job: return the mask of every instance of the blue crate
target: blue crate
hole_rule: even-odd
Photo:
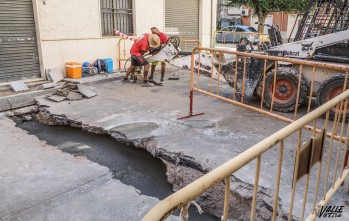
[[[112,73],[113,71],[113,59],[111,58],[104,58],[106,59],[102,59],[106,62],[107,66],[107,73]]]

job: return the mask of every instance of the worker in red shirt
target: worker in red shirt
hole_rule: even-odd
[[[160,43],[161,45],[167,42],[168,40],[168,36],[165,34],[159,31],[158,28],[154,27],[152,27],[151,30],[152,34],[154,34],[158,35],[160,39]],[[166,64],[165,62],[161,62],[161,77],[160,81],[164,81],[164,77],[166,68]],[[157,64],[159,63],[157,62],[152,62],[151,69],[151,74],[149,78],[149,80],[153,80],[153,78]]]
[[[127,82],[128,80],[129,75],[134,71],[136,66],[144,66],[144,77],[143,81],[146,85],[147,83],[147,78],[149,70],[149,64],[147,60],[145,59],[143,55],[151,48],[158,48],[160,45],[160,39],[158,35],[154,34],[143,34],[133,45],[130,50],[131,58],[131,66],[127,69],[126,74],[124,78],[124,82]]]

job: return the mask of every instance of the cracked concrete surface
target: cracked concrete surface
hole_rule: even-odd
[[[105,83],[90,86],[99,95],[91,99],[71,102],[67,101],[56,103],[49,101],[42,97],[37,99],[41,111],[40,118],[48,123],[69,125],[79,127],[92,132],[101,133],[108,133],[118,141],[134,145],[139,148],[143,148],[167,163],[169,180],[177,189],[190,182],[200,175],[213,169],[225,162],[287,125],[287,124],[267,117],[263,115],[205,96],[195,94],[194,105],[194,112],[205,112],[205,115],[180,121],[176,119],[179,115],[184,115],[188,113],[189,99],[189,73],[182,70],[179,81],[165,81],[164,87],[143,88],[136,84],[123,84],[119,81]],[[270,220],[277,168],[278,146],[263,154],[258,199],[258,207],[257,220]],[[249,219],[251,195],[253,190],[252,185],[254,181],[255,162],[252,162],[232,176],[232,194],[236,201],[230,205],[235,205],[229,216],[239,220]],[[294,157],[297,144],[296,134],[285,141],[279,205],[279,219],[284,219],[289,206]],[[215,188],[211,194],[205,194],[200,198],[200,202],[207,211],[214,212],[217,216],[221,215],[221,195],[222,185]],[[304,182],[299,182],[294,209],[294,219],[300,218],[301,206],[298,202],[302,199]],[[221,89],[221,94],[225,96],[232,96],[232,89],[224,84]],[[311,134],[306,132],[302,139],[307,140]],[[339,202],[343,202],[343,195],[336,196]],[[203,81],[201,87],[207,87],[209,81]],[[310,195],[315,191],[310,190]]]
[[[38,140],[35,136],[29,135],[24,131],[15,127],[14,122],[0,114],[0,123],[1,127],[0,138],[1,142],[0,149],[0,220],[140,220],[150,208],[157,203],[158,199],[140,194],[138,190],[131,186],[126,185],[112,178],[112,173],[108,168],[92,162],[84,158],[72,156],[61,151]]]

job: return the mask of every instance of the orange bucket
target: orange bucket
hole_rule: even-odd
[[[72,78],[76,79],[77,78],[81,78],[82,76],[82,64],[77,62],[67,62],[65,66],[66,70],[66,74],[68,78]]]

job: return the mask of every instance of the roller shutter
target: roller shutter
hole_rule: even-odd
[[[179,37],[182,39],[195,40],[199,40],[199,0],[165,0],[165,32],[174,32],[179,31]]]
[[[32,0],[1,0],[0,3],[0,82],[6,82],[24,79],[36,78],[40,77],[40,69],[37,44],[36,33],[33,9]]]

